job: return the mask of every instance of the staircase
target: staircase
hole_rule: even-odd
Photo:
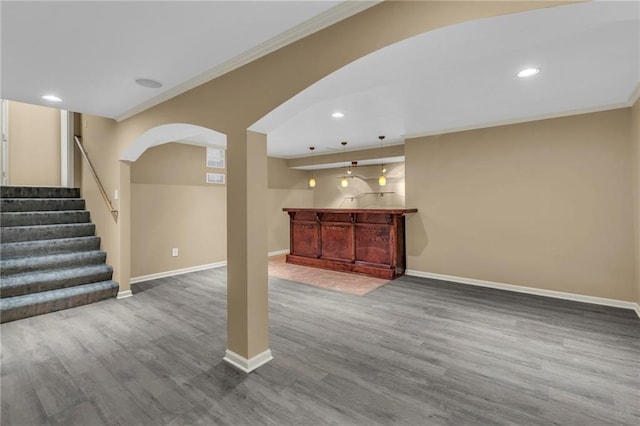
[[[85,202],[79,196],[79,188],[2,186],[0,191],[0,319],[2,323],[91,303],[107,298],[116,296],[119,285],[112,280],[112,268],[105,263],[106,253],[100,250],[100,238],[95,236],[95,226],[90,221],[89,212],[84,210]]]

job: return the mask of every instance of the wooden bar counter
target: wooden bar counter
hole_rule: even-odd
[[[283,208],[290,215],[290,253],[286,257],[286,261],[290,263],[347,272],[356,272],[379,278],[392,279],[404,274],[406,262],[405,249],[405,213],[416,213],[418,209],[333,209]]]

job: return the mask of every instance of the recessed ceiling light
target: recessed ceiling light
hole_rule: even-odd
[[[344,116],[345,115],[341,112],[334,112],[332,115],[333,118],[343,118]]]
[[[63,100],[57,96],[50,94],[48,95],[44,95],[43,94],[42,99],[49,101],[56,102],[60,102]]]
[[[524,78],[533,76],[539,73],[541,69],[537,68],[527,68],[518,72],[517,76],[521,78]]]
[[[158,81],[150,79],[144,78],[140,78],[135,80],[136,83],[141,86],[149,88],[158,88],[162,87],[162,83]]]

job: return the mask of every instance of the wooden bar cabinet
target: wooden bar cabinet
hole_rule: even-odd
[[[417,212],[417,209],[323,209],[301,208],[283,208],[290,215],[290,252],[285,259],[289,263],[317,267],[339,271],[361,273],[377,278],[392,279],[403,275],[406,267],[405,240],[405,214]]]

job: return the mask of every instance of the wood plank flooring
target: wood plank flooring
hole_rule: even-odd
[[[640,425],[640,319],[631,311],[408,277],[404,277],[360,297],[270,277],[271,348],[275,359],[247,376],[222,362],[226,339],[226,270],[222,268],[137,284],[132,298],[104,302],[1,325],[1,425],[366,425],[460,425],[471,424],[566,425]]]
[[[382,279],[370,277],[363,274],[353,273],[346,274],[343,272],[299,265],[290,263],[286,263],[286,255],[269,257],[268,268],[268,272],[269,276],[305,284],[318,286],[324,288],[345,293],[362,296],[388,283],[389,279]]]

